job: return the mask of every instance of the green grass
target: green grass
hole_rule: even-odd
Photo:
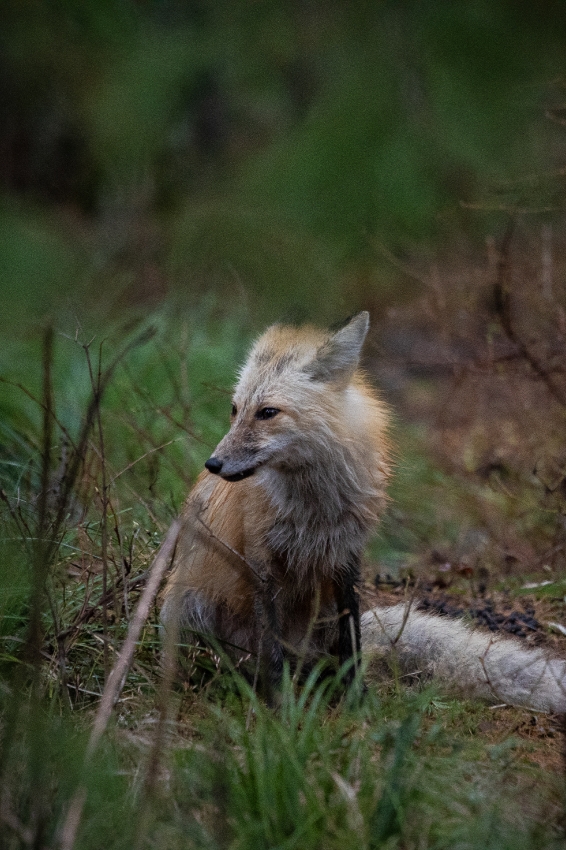
[[[56,335],[52,372],[52,412],[55,417],[47,452],[43,435],[41,350],[35,341],[12,343],[15,355],[4,363],[4,377],[25,386],[34,399],[13,384],[0,383],[0,404],[3,408],[0,522],[0,704],[2,715],[0,762],[0,834],[2,847],[60,847],[63,823],[78,787],[85,785],[87,793],[75,850],[127,848],[192,848],[216,850],[375,848],[559,848],[562,792],[561,778],[528,762],[524,744],[504,737],[491,743],[480,731],[493,715],[481,704],[444,699],[441,693],[409,687],[392,674],[380,680],[368,673],[368,694],[361,704],[342,699],[335,679],[312,677],[299,689],[286,677],[278,710],[268,709],[244,682],[211,653],[193,652],[194,676],[168,693],[165,744],[155,746],[161,700],[158,613],[154,607],[141,635],[134,662],[101,744],[85,766],[85,749],[104,682],[124,639],[140,590],[135,580],[147,569],[190,484],[227,425],[230,388],[250,330],[209,303],[182,317],[163,311],[127,333],[117,328],[88,346],[92,377],[85,348],[73,339]],[[411,511],[418,534],[428,541],[440,532],[432,499],[414,500],[418,486],[431,495],[448,480],[435,473],[414,439],[394,495],[407,528]],[[85,442],[83,459],[57,526],[54,516],[101,363],[102,371],[142,333],[117,364]],[[414,539],[395,529],[395,513],[391,513],[383,534],[389,552],[399,556],[414,546]],[[41,579],[40,658],[34,659],[30,623],[39,574]],[[47,467],[49,483],[41,526],[41,485]],[[48,549],[42,537],[56,542]]]
[[[556,819],[560,801],[560,780],[520,765],[515,758],[513,740],[501,746],[483,746],[459,725],[455,705],[438,702],[430,692],[380,697],[372,688],[361,707],[338,702],[330,680],[317,682],[314,675],[297,694],[288,678],[283,685],[281,707],[277,712],[267,709],[240,679],[216,693],[214,689],[184,699],[174,693],[171,702],[177,716],[150,795],[146,792],[149,750],[155,718],[150,699],[138,700],[133,715],[128,706],[131,695],[118,704],[115,723],[85,774],[80,773],[89,714],[58,711],[53,700],[48,710],[34,716],[31,705],[23,706],[7,765],[10,805],[23,823],[34,824],[43,814],[45,846],[54,846],[75,785],[85,781],[89,793],[76,847],[92,850],[99,847],[206,848],[298,848],[340,848],[346,844],[358,848],[527,848],[561,846],[550,818]],[[21,846],[6,832],[6,847]]]

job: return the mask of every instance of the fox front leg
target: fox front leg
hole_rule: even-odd
[[[360,617],[358,590],[360,571],[359,556],[352,556],[345,570],[334,582],[334,593],[337,606],[339,631],[338,638],[338,654],[340,666],[350,661],[350,665],[343,675],[343,680],[347,687],[351,685],[360,666],[361,656]]]
[[[266,569],[261,571],[261,581],[256,594],[255,603],[256,622],[259,628],[258,644],[258,658],[260,689],[267,703],[271,705],[275,704],[274,694],[280,685],[283,671],[284,655],[283,648],[281,644],[281,630],[279,608],[277,601],[277,588],[272,576]]]

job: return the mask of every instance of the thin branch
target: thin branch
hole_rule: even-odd
[[[265,583],[267,579],[259,573],[246,558],[230,545],[215,534],[199,515],[195,516],[204,528],[205,528],[212,538],[222,545],[226,550],[230,552],[246,566],[261,583]]]
[[[32,666],[34,673],[34,689],[39,680],[39,668],[41,661],[42,629],[41,618],[45,584],[49,562],[48,553],[49,543],[46,538],[48,492],[51,461],[52,416],[53,406],[52,375],[51,371],[53,354],[53,329],[49,325],[44,332],[42,357],[43,411],[41,461],[42,466],[40,491],[38,501],[38,516],[33,563],[33,581],[31,593],[28,635],[26,641],[25,658]]]
[[[21,514],[21,508],[17,513],[12,506],[9,498],[5,491],[0,487],[0,499],[5,503],[12,518],[20,534],[21,538],[29,552],[29,542],[34,540],[34,535]]]
[[[501,243],[497,264],[496,279],[494,283],[494,292],[495,308],[502,328],[508,338],[517,348],[520,354],[546,386],[551,395],[562,407],[566,407],[566,395],[560,385],[554,379],[551,373],[531,350],[519,334],[513,322],[511,299],[511,270],[510,251],[514,230],[514,220],[511,220],[508,226]]]
[[[107,727],[113,708],[117,701],[126,679],[142,629],[146,622],[162,579],[173,557],[180,529],[180,520],[175,520],[171,525],[163,543],[150,568],[148,580],[128,628],[127,636],[107,680],[97,712],[86,750],[84,769],[86,773],[89,764]],[[87,795],[86,785],[80,785],[72,799],[62,831],[60,844],[61,850],[73,850]]]
[[[104,372],[102,372],[88,407],[77,443],[66,470],[61,483],[61,491],[58,501],[54,526],[55,532],[61,527],[64,519],[71,491],[83,462],[90,433],[94,425],[99,407],[105,391],[118,365],[131,350],[139,345],[144,344],[155,332],[151,330],[142,333],[136,337],[119,352]],[[53,555],[55,550],[49,554]]]
[[[19,382],[0,376],[0,383],[17,388],[22,392],[45,412],[45,402],[36,398],[32,392],[27,389],[24,385]],[[68,430],[63,424],[55,415],[54,411],[52,409],[51,415],[54,421],[69,442],[73,449],[77,449]]]
[[[150,568],[148,580],[130,624],[125,642],[113,667],[99,707],[87,749],[87,759],[92,756],[106,727],[113,707],[116,702],[123,687],[135,650],[136,645],[142,629],[145,624],[163,576],[171,561],[176,547],[180,526],[179,520],[174,520],[170,527],[165,539]]]
[[[160,445],[149,450],[145,453],[130,463],[119,472],[113,476],[111,484],[114,484],[117,479],[126,472],[142,460],[152,454],[184,438],[180,437],[176,437]]]
[[[121,579],[124,590],[123,602],[125,619],[129,622],[130,616],[127,579],[126,574],[126,563],[124,555],[122,537],[119,526],[116,511],[110,498],[108,504],[114,520],[114,530],[118,543],[120,562],[120,574],[117,578],[116,585]],[[114,591],[117,589],[115,584]]]
[[[101,495],[102,507],[101,534],[102,580],[102,592],[104,601],[102,605],[102,620],[104,640],[103,659],[105,683],[109,674],[108,635],[108,616],[106,599],[108,576],[108,499],[105,452],[100,404],[95,411],[99,442],[101,464],[102,490]],[[99,349],[97,378],[95,382],[88,345],[83,346],[86,356],[93,395],[100,394],[102,354],[102,342]]]

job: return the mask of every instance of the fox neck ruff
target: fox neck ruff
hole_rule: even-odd
[[[335,444],[327,451],[322,451],[319,444],[315,459],[306,457],[295,459],[291,467],[281,465],[260,470],[255,479],[255,485],[268,499],[272,514],[272,522],[266,533],[265,545],[271,553],[279,559],[302,580],[333,575],[338,571],[347,570],[353,558],[359,558],[370,532],[375,526],[385,504],[384,486],[388,471],[381,459],[372,458],[372,462],[363,464],[360,451],[349,447],[337,449]]]

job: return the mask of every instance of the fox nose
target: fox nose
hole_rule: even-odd
[[[223,465],[222,461],[215,457],[211,457],[204,464],[207,470],[215,474],[219,474],[221,470]]]

